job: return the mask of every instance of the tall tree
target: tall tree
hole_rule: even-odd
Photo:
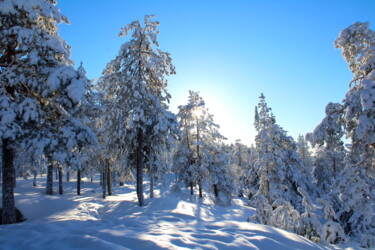
[[[263,94],[261,94],[260,101],[256,110],[255,119],[255,127],[258,133],[255,138],[258,157],[258,174],[260,178],[259,183],[259,194],[267,198],[269,204],[274,203],[277,199],[282,198],[290,203],[295,207],[301,211],[302,198],[297,189],[299,186],[306,190],[312,191],[311,183],[312,181],[310,176],[306,175],[304,168],[296,153],[296,145],[293,139],[277,124],[271,109],[268,107]]]
[[[68,125],[85,129],[83,125],[71,115],[79,108],[84,92],[82,76],[75,70],[70,59],[69,46],[58,35],[57,24],[63,22],[69,23],[68,19],[60,13],[54,0],[46,1],[0,1],[0,104],[1,108],[0,133],[2,141],[3,163],[3,224],[15,223],[15,212],[13,191],[14,173],[13,158],[16,145],[31,138],[44,138],[34,142],[38,144],[33,146],[43,147],[51,142],[51,134],[55,134],[60,129]],[[47,137],[41,136],[41,133],[49,136]],[[25,145],[30,145],[30,142],[25,142]]]
[[[171,144],[173,138],[177,132],[177,122],[175,116],[167,110],[169,101],[171,97],[167,89],[167,76],[175,73],[175,69],[172,64],[170,54],[162,51],[158,47],[157,37],[159,33],[157,29],[159,22],[153,20],[154,15],[145,16],[143,26],[139,20],[132,22],[121,29],[120,36],[131,34],[131,40],[122,45],[117,57],[107,64],[103,77],[100,81],[107,96],[108,110],[105,118],[109,127],[107,131],[111,133],[111,137],[116,138],[116,142],[108,136],[108,145],[114,145],[129,155],[129,163],[136,168],[137,176],[137,195],[140,207],[144,204],[143,187],[143,173],[145,164],[150,166],[155,159],[160,159],[158,152],[162,149],[167,149]]]
[[[369,28],[369,23],[356,22],[340,32],[339,36],[335,42],[335,47],[341,49],[343,57],[348,63],[350,69],[354,75],[343,103],[343,116],[348,137],[351,139],[351,145],[346,167],[341,174],[341,178],[337,182],[337,187],[339,194],[341,205],[337,214],[344,229],[350,236],[359,239],[363,247],[370,247],[375,245],[375,228],[373,216],[373,205],[375,198],[373,189],[375,182],[375,115],[375,32]]]

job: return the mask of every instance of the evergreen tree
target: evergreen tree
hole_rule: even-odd
[[[298,210],[302,210],[301,203],[301,197],[297,190],[298,186],[307,190],[312,191],[310,175],[306,175],[304,167],[298,157],[296,151],[296,145],[292,138],[287,135],[286,131],[276,124],[275,118],[271,111],[268,107],[263,94],[261,94],[260,101],[256,110],[255,119],[255,127],[258,133],[255,139],[256,143],[258,172],[260,178],[259,183],[259,193],[268,199],[269,205],[281,198],[295,206]]]
[[[106,145],[111,146],[114,155],[124,152],[129,155],[129,163],[137,169],[137,194],[140,207],[144,204],[143,187],[143,177],[144,165],[151,166],[155,159],[160,159],[159,152],[170,147],[177,130],[177,123],[175,117],[171,112],[167,111],[170,95],[167,90],[167,83],[166,76],[176,73],[169,54],[158,49],[157,34],[157,27],[160,23],[152,20],[153,15],[144,17],[144,27],[138,20],[131,23],[122,28],[120,36],[131,34],[131,39],[122,46],[116,58],[107,64],[104,75],[100,81],[102,85],[102,90],[105,94],[107,111],[104,117],[103,130],[106,131]]]
[[[335,103],[329,103],[325,110],[326,116],[318,126],[314,130],[314,132],[306,135],[307,140],[311,143],[312,146],[317,148],[317,153],[315,157],[314,175],[320,192],[327,193],[331,191],[334,182],[337,175],[344,167],[344,160],[346,152],[344,148],[342,139],[344,132],[342,117],[342,105]]]
[[[21,144],[21,140],[25,141],[32,138],[38,144],[34,147],[45,148],[51,144],[59,130],[69,126],[74,127],[75,131],[87,129],[81,122],[72,116],[79,107],[84,94],[83,81],[85,80],[73,67],[70,58],[69,46],[58,36],[57,24],[63,22],[70,22],[67,18],[61,14],[55,6],[56,1],[0,1],[0,104],[1,108],[0,133],[2,141],[3,163],[3,224],[15,223],[15,214],[13,190],[14,174],[13,158],[16,144]],[[79,136],[74,132],[70,134],[70,138]],[[30,142],[24,142],[24,145],[30,145]]]

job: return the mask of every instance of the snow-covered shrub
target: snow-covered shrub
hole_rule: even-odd
[[[297,233],[311,240],[318,242],[320,242],[321,234],[322,230],[322,226],[320,222],[315,213],[312,212],[316,210],[316,207],[311,201],[306,191],[299,187],[298,191],[303,197],[302,205],[304,206],[305,210],[305,212],[301,215],[297,231]]]
[[[300,219],[300,215],[298,211],[290,204],[290,202],[283,200],[285,199],[279,198],[271,205],[275,208],[272,213],[271,220],[271,225],[278,228],[291,232],[296,232],[298,227],[298,222]]]
[[[252,198],[251,203],[251,205],[256,208],[256,214],[253,216],[248,218],[248,221],[252,222],[259,223],[266,225],[271,225],[272,210],[272,206],[270,205],[265,197],[259,194],[257,194]]]

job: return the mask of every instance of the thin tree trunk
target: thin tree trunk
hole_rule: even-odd
[[[199,182],[198,184],[199,188],[199,197],[202,198],[203,198],[203,196],[202,185],[200,181]]]
[[[59,195],[63,195],[63,180],[62,182],[63,178],[62,167],[61,165],[58,169],[59,179]]]
[[[112,179],[109,163],[108,159],[107,161],[106,167],[107,169],[107,184],[108,194],[109,196],[112,195]]]
[[[80,195],[81,193],[81,171],[79,168],[77,171],[77,195]]]
[[[219,196],[218,191],[217,185],[215,184],[213,185],[215,198],[217,198]]]
[[[125,178],[124,175],[123,171],[120,175],[119,180],[119,184],[120,186],[124,186],[124,181]]]
[[[152,170],[150,170],[150,198],[154,198],[154,175]]]
[[[2,224],[11,224],[16,223],[16,215],[14,197],[14,178],[15,180],[14,171],[14,166],[13,162],[14,156],[13,151],[10,147],[10,139],[2,139],[2,166],[3,170],[2,177]]]
[[[46,194],[51,195],[53,194],[53,163],[52,156],[48,155],[47,158],[48,158],[47,175],[47,181],[46,190]]]
[[[193,195],[194,193],[193,186],[193,182],[190,182],[190,194]]]
[[[103,176],[102,181],[103,197],[104,200],[106,197],[106,185],[107,187],[106,180],[106,169],[104,169],[102,175]]]
[[[36,181],[37,175],[37,171],[35,170],[33,171],[34,173],[33,186],[36,187],[37,186]]]
[[[58,172],[58,168],[55,168],[55,180],[58,180],[59,179]]]
[[[143,189],[143,161],[142,157],[143,139],[143,134],[141,129],[139,129],[138,132],[137,141],[138,143],[136,151],[136,160],[137,180],[137,194],[139,205],[139,206],[143,206],[144,202]]]

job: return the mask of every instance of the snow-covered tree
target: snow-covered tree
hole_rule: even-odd
[[[313,240],[317,242],[320,242],[321,234],[322,230],[322,226],[317,216],[314,212],[318,208],[311,201],[309,196],[306,191],[299,187],[298,191],[303,197],[302,205],[303,205],[305,210],[303,214],[301,215],[300,220],[298,226],[297,233],[311,240]]]
[[[284,199],[300,210],[301,197],[297,190],[298,186],[308,190],[312,190],[311,185],[311,178],[306,172],[297,155],[296,150],[296,145],[292,138],[277,124],[275,118],[267,104],[264,95],[261,93],[260,101],[256,110],[255,119],[255,127],[258,133],[255,138],[257,155],[258,174],[260,178],[259,183],[259,193],[267,198],[269,203],[271,204],[280,198]]]
[[[354,75],[353,79],[349,86],[349,90],[346,94],[344,101],[343,108],[344,117],[346,125],[346,129],[351,140],[352,146],[351,150],[353,154],[357,156],[357,159],[352,158],[355,164],[360,163],[366,170],[368,175],[374,177],[375,171],[374,163],[375,153],[375,61],[375,32],[369,28],[370,24],[367,22],[363,23],[357,22],[341,31],[339,36],[335,42],[335,47],[341,49],[344,59],[349,63],[349,67]]]
[[[144,204],[143,191],[143,175],[144,165],[152,166],[154,160],[159,158],[157,153],[169,147],[177,130],[177,123],[175,117],[171,112],[167,111],[170,95],[167,90],[167,83],[166,76],[175,73],[175,69],[171,62],[170,54],[159,50],[157,39],[158,34],[157,27],[160,23],[152,20],[153,15],[144,17],[144,25],[138,20],[131,23],[122,28],[120,36],[131,34],[131,40],[122,45],[116,58],[108,63],[99,84],[102,84],[102,91],[105,92],[107,109],[104,118],[104,131],[107,131],[106,145],[111,146],[114,155],[124,152],[129,155],[129,163],[137,169],[137,194],[140,207]]]
[[[174,154],[175,162],[174,169],[178,174],[180,179],[190,186],[191,190],[191,194],[193,194],[193,187],[198,183],[199,193],[199,197],[203,197],[203,192],[202,185],[209,176],[209,167],[214,163],[214,155],[217,151],[217,148],[221,141],[225,139],[219,132],[219,126],[214,122],[213,117],[205,106],[205,103],[199,92],[189,91],[188,104],[179,106],[179,112],[177,115],[179,122],[182,136],[180,142],[179,150]],[[181,162],[182,161],[185,163],[179,166],[175,164]]]
[[[60,129],[70,126],[76,129],[86,129],[81,122],[72,116],[79,107],[81,99],[84,97],[83,78],[74,68],[70,59],[69,46],[58,35],[57,23],[70,21],[58,11],[55,1],[13,1],[9,0],[0,2],[0,104],[1,108],[0,135],[2,140],[3,156],[3,223],[15,223],[15,214],[13,188],[14,177],[13,172],[13,157],[16,143],[21,144],[21,139],[26,146],[31,144],[25,140],[33,138],[38,147],[46,148],[49,143],[53,141]],[[77,138],[77,134],[72,133],[70,138]],[[42,139],[37,142],[36,138]]]
[[[314,130],[314,132],[306,135],[307,140],[311,143],[311,145],[317,149],[315,157],[314,172],[314,176],[317,182],[317,185],[320,191],[327,194],[331,189],[335,178],[339,172],[343,169],[344,165],[345,151],[342,139],[344,134],[344,130],[342,118],[342,105],[337,103],[329,103],[325,110],[326,116],[318,126]]]
[[[327,201],[323,199],[320,198],[316,200],[324,206],[324,210],[325,218],[328,221],[324,224],[321,238],[330,244],[332,244],[344,243],[348,240],[341,226],[338,222],[336,214],[331,204]]]
[[[209,182],[212,187],[215,198],[217,203],[224,206],[230,206],[231,202],[234,191],[237,190],[238,182],[236,181],[236,177],[234,171],[228,163],[228,157],[226,153],[219,148],[215,148],[211,153],[212,159],[211,164],[208,165],[209,177],[210,181]]]

